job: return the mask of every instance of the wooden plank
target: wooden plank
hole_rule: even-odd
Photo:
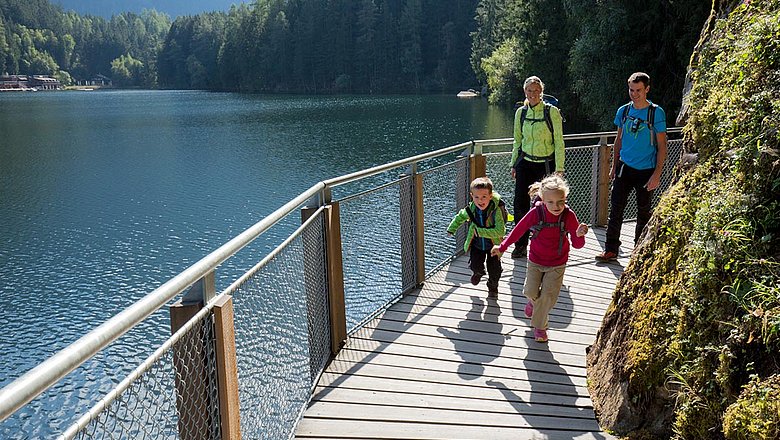
[[[343,398],[349,398],[351,390],[384,392],[390,390],[397,393],[417,394],[443,396],[471,399],[493,399],[504,400],[507,396],[503,394],[485,392],[484,388],[492,385],[496,389],[500,389],[497,381],[493,382],[486,379],[485,383],[471,381],[464,384],[453,384],[436,382],[435,393],[431,393],[431,384],[412,379],[375,377],[357,374],[353,374],[343,380],[337,381],[334,388],[323,382],[315,389],[314,395],[321,398],[327,396],[328,400],[339,401]],[[562,385],[542,383],[538,386],[533,386],[527,381],[515,381],[517,388],[511,388],[515,397],[513,400],[538,404],[592,408],[592,403],[587,394],[587,389],[576,389],[577,395],[561,393],[570,392],[573,388]],[[507,388],[506,379],[501,382]]]
[[[341,420],[314,418],[307,418],[300,422],[297,438],[316,439],[377,439],[416,440],[438,439],[463,440],[483,439],[500,440],[536,439],[557,440],[612,440],[617,439],[610,435],[602,433],[595,434],[589,431],[571,431],[556,429],[542,429],[511,427],[475,426],[444,424],[402,423],[375,421],[355,421],[348,424]]]
[[[307,416],[318,418],[326,417],[339,420],[390,421],[416,423],[434,423],[438,424],[453,423],[471,426],[555,429],[565,428],[571,430],[583,431],[590,430],[600,430],[592,415],[592,411],[582,410],[582,418],[567,417],[563,418],[540,415],[531,415],[499,413],[485,413],[469,410],[451,410],[428,408],[410,408],[386,405],[368,405],[335,403],[320,401],[312,403],[307,410]]]

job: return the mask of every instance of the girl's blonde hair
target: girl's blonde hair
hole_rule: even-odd
[[[562,177],[556,174],[552,174],[547,176],[540,181],[529,186],[529,194],[532,200],[538,195],[540,198],[543,197],[543,193],[547,191],[559,191],[564,194],[564,198],[568,197],[570,188],[568,182]]]

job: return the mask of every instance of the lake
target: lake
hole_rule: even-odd
[[[513,110],[488,105],[482,99],[460,100],[453,96],[276,96],[184,91],[74,91],[0,94],[0,305],[4,313],[0,321],[0,387],[6,384],[99,325],[320,180],[470,140],[511,136]],[[142,355],[165,338],[166,313],[155,314],[130,342],[124,338],[116,344],[121,357],[102,354],[0,425],[0,438],[48,438],[65,428],[95,400],[82,384],[98,382],[97,390],[105,392],[133,366],[116,365],[121,359]],[[256,246],[273,249],[288,231],[264,235]],[[217,287],[225,287],[228,280],[221,278]]]

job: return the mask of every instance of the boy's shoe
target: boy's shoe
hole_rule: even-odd
[[[471,284],[476,285],[478,285],[483,275],[483,274],[475,272],[471,277],[470,280]]]
[[[516,259],[525,258],[527,255],[527,247],[518,248],[516,245],[515,247],[511,254],[511,258]]]
[[[534,336],[536,341],[539,342],[547,342],[548,340],[546,329],[542,329],[534,328]]]
[[[618,257],[617,253],[616,252],[608,251],[604,251],[601,253],[596,255],[595,258],[597,261],[604,262],[616,261]]]
[[[533,303],[530,301],[528,301],[525,307],[524,312],[526,317],[531,318],[533,315]]]

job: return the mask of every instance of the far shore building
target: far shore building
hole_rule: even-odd
[[[47,90],[57,90],[61,88],[60,82],[55,78],[45,75],[11,75],[5,74],[0,76],[0,91],[24,91]]]

